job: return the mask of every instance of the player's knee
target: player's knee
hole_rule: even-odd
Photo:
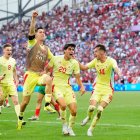
[[[97,111],[97,118],[100,118],[102,113],[104,109],[102,106],[98,106]]]
[[[14,105],[18,105],[20,103],[16,100],[14,100],[13,103]]]
[[[30,103],[29,102],[28,100],[24,100],[22,104],[25,106],[26,106]]]
[[[62,105],[60,106],[61,110],[64,110],[62,111],[66,110],[66,105]]]
[[[71,114],[72,116],[76,116],[77,112],[72,112]]]
[[[100,104],[97,109],[97,111],[103,112],[104,109]]]
[[[76,116],[77,112],[77,110],[75,109],[71,109],[70,111],[72,116]]]
[[[37,102],[39,104],[43,103],[42,102],[42,99],[38,99]]]
[[[89,112],[93,112],[94,111],[96,107],[94,105],[90,105],[88,109]]]

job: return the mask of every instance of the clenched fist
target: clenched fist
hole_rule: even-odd
[[[34,18],[36,18],[38,16],[38,12],[37,11],[33,11],[32,16]]]

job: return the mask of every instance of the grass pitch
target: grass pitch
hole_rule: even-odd
[[[11,102],[10,103],[12,107],[10,108],[5,108],[2,110],[2,114],[0,114],[0,140],[56,140],[85,140],[89,139],[96,140],[140,140],[140,92],[115,92],[113,100],[110,104],[104,111],[101,118],[96,127],[93,134],[93,137],[88,137],[86,134],[88,128],[90,124],[90,123],[83,127],[80,126],[80,123],[84,117],[85,117],[89,102],[90,94],[88,91],[86,94],[82,96],[81,97],[79,93],[76,93],[77,97],[78,108],[78,112],[76,122],[74,129],[75,134],[76,132],[76,137],[63,136],[61,131],[62,127],[62,125],[60,121],[56,120],[57,116],[58,117],[57,113],[55,114],[49,114],[43,110],[43,106],[42,108],[40,116],[40,120],[35,122],[30,122],[29,123],[28,118],[35,114],[34,113],[36,102],[37,94],[32,94],[32,98],[30,103],[26,109],[24,117],[24,120],[27,120],[27,124],[25,125],[21,131],[16,130],[16,126],[17,120],[14,110],[14,108]],[[21,93],[19,93],[19,99],[21,102]],[[69,116],[69,113],[67,113],[67,116]]]

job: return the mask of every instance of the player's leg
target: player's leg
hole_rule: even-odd
[[[64,92],[62,86],[59,87],[55,86],[54,85],[53,92],[54,98],[55,98],[60,107],[60,115],[62,122],[62,126],[63,124],[62,128],[62,132],[64,135],[68,135],[68,129],[66,117],[66,103],[64,98],[63,93]]]
[[[77,111],[77,103],[75,94],[73,90],[72,91],[72,87],[67,88],[69,87],[67,87],[65,90],[66,94],[65,92],[65,100],[68,107],[70,111],[69,123],[68,127],[69,135],[71,136],[75,136],[75,134],[73,130],[73,127],[75,123]]]
[[[53,105],[55,109],[58,113],[59,119],[60,117],[60,109],[59,105],[55,100],[53,96],[52,95],[51,104]]]
[[[20,111],[18,119],[18,123],[17,128],[19,130],[21,130],[22,126],[23,119],[24,115],[24,110],[25,112],[26,107],[28,104],[30,100],[30,97],[32,96],[23,96],[22,101],[20,105]]]
[[[74,102],[68,105],[70,112],[69,123],[68,127],[69,135],[71,136],[75,136],[75,134],[73,130],[73,127],[75,123],[77,111],[77,107],[76,102]]]
[[[2,107],[4,100],[4,96],[1,85],[0,87],[0,115],[2,112]]]
[[[107,105],[107,103],[106,102],[102,102],[98,105],[97,110],[97,112],[94,117],[88,130],[87,133],[88,136],[93,136],[93,134],[92,134],[95,127],[100,118],[102,113],[104,109]]]
[[[93,94],[92,95],[90,99],[89,108],[88,106],[87,114],[86,118],[82,120],[81,125],[81,126],[85,126],[91,119],[94,111],[96,108],[97,102],[99,101],[100,97],[95,93]]]
[[[45,97],[46,105],[49,105],[51,101],[52,93],[52,78],[48,75],[47,74],[43,74],[40,78],[38,82],[39,85],[45,85]]]
[[[8,93],[10,98],[11,96],[11,99],[14,105],[15,111],[18,118],[20,111],[20,105],[18,99],[18,95],[17,90],[15,85],[13,84],[14,85],[10,85],[8,88]]]
[[[35,114],[36,118],[39,119],[40,112],[42,103],[44,96],[44,94],[41,94],[39,91],[37,98],[37,102]]]
[[[103,96],[102,95],[101,100],[97,108],[97,112],[93,119],[91,124],[87,132],[88,137],[89,136],[92,136],[92,133],[97,123],[101,117],[103,111],[108,105],[111,101],[112,99],[112,94],[108,94]]]
[[[20,112],[18,120],[18,128],[16,129],[20,130],[22,127],[22,122],[24,114],[24,112],[26,108],[29,103],[31,96],[32,92],[33,94],[34,89],[38,82],[40,76],[35,73],[31,72],[26,72],[24,76],[24,81],[23,94],[22,101],[20,105]]]
[[[37,100],[36,108],[35,112],[34,116],[32,116],[31,118],[27,118],[32,121],[39,120],[39,117],[42,103],[44,96],[44,94],[40,93],[40,91],[38,91],[37,95],[38,93]]]
[[[13,103],[17,117],[17,119],[20,113],[20,105],[18,99],[18,95],[17,90],[15,85],[14,84],[9,86],[8,86],[7,90],[8,96],[9,94],[9,98],[10,96]],[[26,122],[22,120],[21,123],[21,125],[25,125],[26,123]]]
[[[18,96],[12,95],[10,96],[15,108],[15,111],[18,118],[20,111],[20,105],[18,101]]]
[[[57,100],[58,103],[60,107],[60,116],[62,121],[63,127],[62,128],[62,132],[64,135],[68,135],[68,129],[66,117],[66,103],[64,98],[63,97],[59,97]]]

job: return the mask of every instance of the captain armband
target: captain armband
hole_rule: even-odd
[[[35,35],[31,36],[29,34],[28,39],[31,40],[35,39]]]

